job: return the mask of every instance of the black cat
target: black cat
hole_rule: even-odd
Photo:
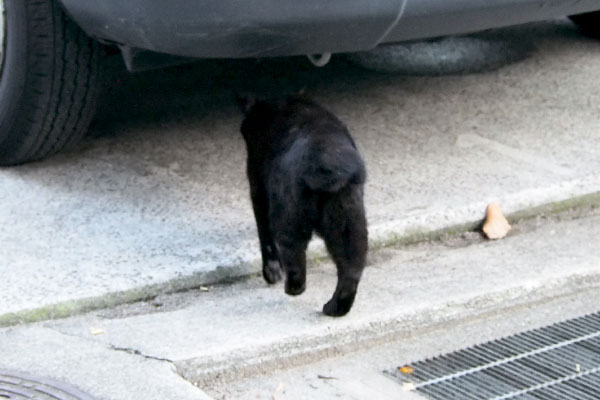
[[[343,316],[351,309],[365,263],[368,246],[366,219],[363,202],[363,185],[366,179],[365,166],[346,127],[332,114],[320,106],[300,96],[293,95],[282,100],[270,101],[258,101],[237,97],[246,116],[240,128],[248,150],[247,170],[261,247],[264,279],[271,284],[280,280],[282,268],[286,275],[285,293],[298,296],[305,290],[306,272],[306,249],[313,231],[323,238],[329,252],[336,264],[338,279],[336,290],[329,302],[324,305],[323,312],[330,316]]]

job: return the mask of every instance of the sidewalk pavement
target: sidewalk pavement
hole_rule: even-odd
[[[443,326],[453,327],[463,321],[530,307],[576,295],[592,300],[600,296],[600,256],[595,238],[600,234],[600,214],[593,207],[580,215],[564,214],[554,219],[527,220],[515,226],[509,236],[499,241],[485,241],[476,234],[450,236],[439,242],[382,249],[372,252],[354,307],[348,316],[336,319],[322,315],[319,310],[332,293],[336,280],[333,265],[327,262],[312,267],[309,271],[306,293],[298,297],[286,296],[280,284],[270,288],[257,276],[232,284],[217,285],[179,294],[161,296],[151,301],[102,310],[71,318],[0,329],[0,369],[20,370],[67,382],[102,400],[202,399],[208,396],[202,390],[221,394],[230,382],[358,351],[402,341],[407,337]],[[521,321],[514,320],[516,330]]]

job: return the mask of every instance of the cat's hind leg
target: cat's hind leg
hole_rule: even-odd
[[[269,183],[269,221],[281,265],[286,277],[285,282],[285,292],[290,295],[298,295],[305,291],[306,284],[306,250],[312,235],[315,222],[318,218],[318,210],[315,194],[299,183],[298,177],[294,175],[295,170],[292,166],[281,165],[272,171]]]
[[[311,201],[308,197],[300,201],[282,201],[279,199],[271,201],[270,218],[271,226],[280,262],[286,277],[285,282],[285,292],[290,295],[298,295],[305,291],[306,283],[306,250],[311,237],[313,228],[312,223],[313,218],[310,213]]]
[[[362,197],[362,187],[358,185],[350,185],[337,193],[330,195],[328,199],[323,202],[323,211],[322,218],[319,228],[319,232],[322,236],[329,252],[336,265],[338,279],[336,288],[332,297],[323,307],[324,314],[331,316],[342,316],[348,313],[353,305],[357,289],[366,261],[366,256],[368,248],[368,239],[367,226]]]
[[[285,292],[290,295],[298,295],[304,292],[306,287],[306,249],[309,241],[304,239],[300,240],[296,239],[293,240],[281,239],[276,240],[280,261],[286,276],[285,283]]]

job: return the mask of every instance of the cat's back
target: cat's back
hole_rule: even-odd
[[[288,99],[286,106],[282,108],[280,129],[286,127],[284,132],[279,132],[280,142],[277,151],[278,153],[274,160],[278,173],[287,176],[288,181],[300,184],[305,184],[313,190],[330,192],[339,190],[348,183],[360,184],[364,182],[366,178],[364,163],[346,127],[340,120],[327,110],[315,103],[302,98],[293,97]]]
[[[306,134],[313,136],[328,135],[334,135],[349,136],[346,126],[332,113],[320,105],[310,100],[300,96],[289,96],[286,101],[285,105],[282,109],[282,119],[287,120],[290,125],[290,130],[297,132],[297,134]],[[302,133],[297,129],[300,127],[304,128]]]

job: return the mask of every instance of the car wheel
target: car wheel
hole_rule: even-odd
[[[39,159],[56,152],[78,140],[86,132],[93,113],[98,92],[101,46],[89,37],[67,17],[56,0],[0,0],[0,165],[13,165]]]
[[[583,32],[591,36],[600,37],[600,11],[588,13],[570,16],[570,19],[581,28]]]

